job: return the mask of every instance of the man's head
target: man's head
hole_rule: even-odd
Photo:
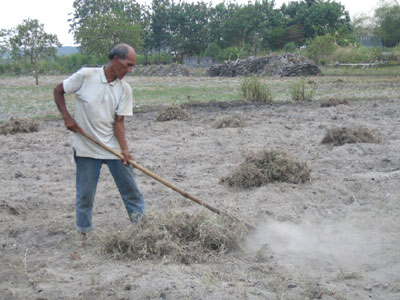
[[[118,44],[112,48],[110,52],[108,57],[114,73],[117,78],[122,79],[127,73],[131,72],[132,68],[136,65],[136,54],[133,48],[126,44]]]

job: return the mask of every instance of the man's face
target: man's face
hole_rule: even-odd
[[[118,57],[114,57],[115,61],[115,70],[116,74],[119,79],[122,79],[126,74],[131,72],[133,67],[136,65],[136,54],[133,49],[130,49],[127,54],[124,60]]]

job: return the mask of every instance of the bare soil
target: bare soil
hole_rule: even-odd
[[[215,256],[203,263],[181,264],[162,259],[152,260],[123,259],[102,252],[104,236],[124,231],[131,226],[118,192],[107,168],[103,168],[97,192],[93,219],[95,230],[83,241],[74,230],[75,170],[72,160],[71,135],[60,120],[43,122],[35,133],[0,136],[1,185],[0,208],[0,299],[325,299],[400,299],[400,184],[400,100],[383,100],[349,101],[348,105],[321,107],[319,102],[271,104],[189,106],[185,108],[191,119],[155,122],[160,110],[144,110],[127,119],[127,137],[137,162],[206,202],[259,227],[258,231],[249,235],[240,250]],[[307,163],[311,171],[311,181],[305,184],[273,183],[250,189],[233,188],[220,183],[220,179],[235,169],[249,152],[263,150],[283,151],[295,159]],[[175,208],[197,214],[205,209],[137,171],[137,179],[149,210],[162,214],[166,210]],[[358,125],[368,128],[380,139],[379,143],[347,144],[335,147],[320,143],[326,132],[333,127]],[[223,118],[238,115],[242,117],[246,126],[216,128],[211,125]]]

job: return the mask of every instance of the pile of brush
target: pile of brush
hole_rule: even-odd
[[[324,137],[320,143],[326,144],[330,144],[333,146],[341,146],[346,144],[365,143],[379,143],[379,139],[376,137],[374,135],[370,129],[360,126],[355,126],[351,127],[340,127],[331,129],[327,131]]]
[[[169,107],[164,110],[157,116],[156,121],[158,122],[174,120],[186,120],[190,119],[190,117],[188,113],[183,109],[177,106],[172,106],[174,107]]]
[[[186,212],[179,212],[174,210],[160,213],[150,212],[139,223],[124,231],[109,235],[103,237],[103,252],[105,253],[135,260],[162,259],[170,261],[188,264],[202,262],[206,260],[212,256],[240,249],[240,243],[247,231],[246,227],[242,224],[230,218],[217,215],[213,215],[209,212],[205,212],[192,215]]]
[[[39,122],[36,121],[31,119],[24,119],[12,118],[0,125],[0,134],[5,135],[11,134],[11,135],[19,133],[25,133],[38,132],[39,128]]]
[[[281,182],[296,183],[304,183],[310,180],[310,175],[311,171],[305,163],[297,161],[289,157],[286,153],[273,150],[269,151],[265,150],[257,153],[250,153],[241,164],[233,171],[231,175],[222,178],[220,182],[226,183],[230,186],[234,186],[243,188],[258,187],[268,183],[277,181]]]

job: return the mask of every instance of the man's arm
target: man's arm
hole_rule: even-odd
[[[82,132],[82,130],[77,123],[72,117],[68,111],[66,104],[64,95],[65,93],[62,82],[55,87],[54,92],[53,91],[55,101],[58,108],[64,120],[64,123],[67,129],[72,131],[75,132]]]
[[[114,133],[118,141],[121,148],[122,154],[124,157],[123,162],[125,165],[129,165],[128,160],[133,160],[133,158],[129,151],[129,147],[127,142],[126,140],[125,133],[124,116],[116,116],[116,118],[114,124]]]

